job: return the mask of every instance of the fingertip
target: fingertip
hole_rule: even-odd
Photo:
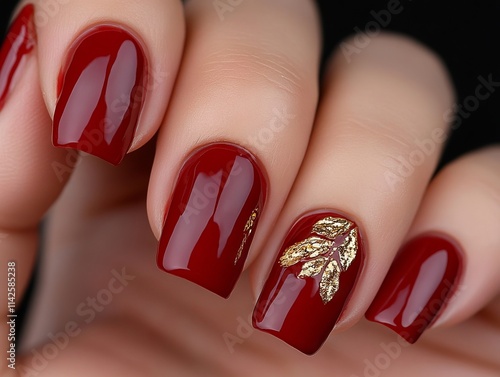
[[[42,1],[35,3],[36,10],[35,23],[39,37],[40,78],[47,107],[53,119],[53,140],[55,146],[69,148],[94,155],[116,165],[122,161],[125,155],[143,146],[155,135],[164,116],[179,66],[184,42],[184,22],[182,4],[175,0],[166,1],[150,0],[146,3],[138,1],[130,1],[126,3],[90,1],[57,3],[49,15]]]
[[[492,146],[467,154],[445,167],[430,184],[407,237],[408,241],[399,252],[366,315],[367,319],[384,325],[414,343],[427,329],[454,325],[465,320],[476,313],[498,293],[499,276],[497,272],[500,262],[497,251],[500,247],[500,238],[498,233],[500,178],[498,174],[500,159],[499,146]]]

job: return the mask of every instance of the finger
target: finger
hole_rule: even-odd
[[[435,55],[412,40],[397,35],[384,35],[373,39],[368,47],[350,63],[338,52],[333,58],[311,141],[303,165],[284,209],[258,263],[252,267],[253,284],[259,289],[267,271],[272,267],[254,311],[254,324],[258,329],[271,333],[309,355],[319,348],[337,322],[340,329],[351,325],[360,318],[371,301],[412,221],[422,195],[440,154],[441,145],[431,139],[435,133],[443,135],[446,127],[442,114],[451,104],[452,92],[442,65]],[[424,154],[417,146],[430,139],[433,147]],[[401,161],[411,161],[411,174],[405,171]],[[273,251],[280,249],[277,259]]]
[[[120,1],[114,0],[55,2],[49,3],[39,0],[35,2],[36,11],[35,20],[39,42],[38,50],[42,88],[49,113],[53,116],[53,141],[55,145],[79,150],[102,158],[117,165],[128,151],[141,147],[155,134],[163,118],[175,79],[182,51],[184,35],[184,20],[181,3],[177,0]]]
[[[155,235],[161,237],[158,264],[163,270],[186,278],[224,297],[230,294],[244,266],[251,243],[254,256],[271,228],[294,180],[307,144],[317,102],[317,82],[320,48],[317,16],[312,1],[260,1],[244,2],[232,13],[217,13],[211,1],[193,0],[186,5],[188,35],[185,56],[172,103],[159,138],[148,198],[149,217]]]
[[[452,325],[465,320],[477,312],[498,294],[500,285],[498,270],[500,263],[500,239],[498,228],[500,221],[500,146],[495,146],[466,155],[448,166],[434,179],[427,192],[407,238],[410,239],[400,252],[366,315],[368,319],[386,325],[412,343],[416,341],[433,322],[437,326]]]
[[[3,350],[8,350],[8,357],[0,359],[0,370],[5,371],[9,365],[15,366],[15,352],[10,351],[18,340],[17,315],[16,309],[19,307],[33,267],[37,240],[37,230],[39,222],[50,205],[57,198],[70,174],[59,177],[54,169],[60,166],[66,166],[67,151],[54,149],[50,142],[50,119],[45,108],[38,83],[38,72],[36,55],[32,49],[25,48],[28,44],[35,43],[32,24],[33,9],[29,6],[19,12],[10,30],[0,53],[0,57],[16,56],[15,64],[8,64],[14,60],[0,58],[0,77],[14,78],[7,86],[4,106],[0,112],[0,251],[1,285],[0,300],[2,304],[1,314],[3,318],[9,318],[0,325],[0,344]],[[71,166],[67,166],[67,170],[71,172]]]

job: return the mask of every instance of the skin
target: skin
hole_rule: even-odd
[[[410,346],[383,327],[363,320],[347,331],[334,334],[314,357],[305,356],[274,338],[250,329],[247,322],[254,303],[248,276],[244,275],[228,302],[188,282],[160,273],[154,264],[156,242],[149,229],[144,204],[147,181],[143,179],[142,186],[125,195],[126,199],[118,206],[112,204],[115,192],[93,213],[83,213],[85,202],[69,209],[66,203],[79,195],[76,179],[54,210],[48,231],[46,263],[47,267],[40,285],[33,312],[27,332],[33,334],[24,345],[20,365],[37,366],[33,348],[43,352],[43,346],[31,347],[42,342],[55,343],[46,336],[51,330],[55,335],[74,321],[81,330],[38,375],[56,377],[71,374],[76,376],[99,375],[127,376],[148,375],[210,376],[305,375],[330,376],[333,367],[340,375],[363,376],[369,362],[385,366],[386,355],[393,355],[384,376],[418,376],[450,372],[458,376],[494,376],[499,368],[496,349],[500,333],[498,322],[500,303],[497,299],[484,306],[478,313],[454,327],[430,331],[414,345]],[[101,304],[89,304],[88,297],[95,298],[101,290],[107,288],[114,276],[111,271],[124,268],[133,279],[100,313]],[[138,167],[151,158],[144,152],[118,169],[103,168],[101,174],[111,174],[110,180],[119,184],[143,176]],[[84,160],[82,168],[95,179],[97,161]],[[86,310],[77,314],[77,308],[83,304]],[[77,217],[77,221],[67,222],[68,216]]]
[[[175,0],[138,2],[72,1],[61,8],[46,26],[37,25],[38,49],[28,60],[21,77],[0,115],[0,151],[0,190],[0,264],[16,260],[18,293],[24,291],[35,264],[39,222],[48,213],[39,268],[40,273],[19,350],[17,371],[8,370],[6,360],[0,360],[1,376],[138,376],[207,376],[346,375],[420,376],[424,375],[495,376],[500,368],[496,350],[500,336],[499,232],[500,146],[474,152],[450,164],[431,181],[449,126],[444,116],[454,103],[453,89],[443,64],[431,50],[406,37],[381,33],[350,62],[339,49],[332,57],[320,93],[318,79],[320,48],[318,18],[312,1],[247,1],[221,22],[209,1],[193,0],[185,5],[185,19],[181,4]],[[196,147],[219,139],[247,146],[263,163],[272,189],[251,249],[244,275],[228,302],[190,283],[160,272],[155,265],[157,241],[170,192],[183,159]],[[282,240],[294,220],[304,212],[319,208],[332,208],[351,215],[364,231],[370,245],[367,263],[347,307],[329,340],[314,357],[307,357],[274,338],[250,329],[248,318]],[[50,146],[51,121],[57,97],[57,77],[68,46],[81,31],[103,20],[117,22],[135,31],[147,50],[151,65],[165,78],[150,88],[130,155],[118,169],[94,158]],[[411,348],[386,329],[362,319],[401,244],[426,231],[441,231],[454,237],[464,250],[465,263],[460,285],[433,327]],[[434,139],[435,147],[409,175],[391,187],[385,174],[398,168],[395,162],[416,150],[416,140]],[[275,108],[288,110],[288,126],[268,143],[251,143],[268,123]],[[0,327],[0,341],[5,343],[8,327]],[[275,33],[276,24],[289,33]],[[65,168],[57,175],[54,162]],[[7,301],[2,289],[0,302]],[[156,135],[156,146],[149,142]]]

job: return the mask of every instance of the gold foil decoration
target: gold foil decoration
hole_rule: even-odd
[[[297,276],[300,278],[308,277],[312,277],[317,275],[321,272],[325,265],[328,261],[328,259],[323,257],[321,257],[307,262],[303,264],[302,269],[299,275]]]
[[[310,237],[302,241],[298,242],[291,246],[287,248],[284,254],[280,259],[281,266],[286,267],[292,266],[300,261],[304,258],[313,258],[318,256],[329,251],[333,245],[333,241],[324,239],[317,237]]]
[[[339,288],[339,279],[342,272],[348,269],[356,257],[358,249],[358,233],[352,222],[342,218],[327,217],[313,224],[311,233],[316,234],[294,244],[287,248],[279,260],[280,267],[290,267],[298,263],[303,262],[300,273],[296,276],[302,279],[314,277],[322,273],[319,290],[320,295],[324,304],[330,302]],[[346,235],[341,245],[335,246],[336,237]],[[337,254],[338,261],[334,258]]]
[[[320,284],[320,293],[323,303],[326,304],[331,301],[333,297],[338,290],[339,286],[339,279],[341,271],[338,264],[336,260],[331,260],[324,272]]]
[[[256,221],[258,215],[259,209],[257,206],[252,212],[244,227],[244,236],[239,248],[236,256],[234,261],[234,265],[236,265],[240,259],[242,255],[244,247],[253,230],[254,225]]]
[[[342,245],[338,249],[340,260],[341,265],[344,271],[347,270],[356,256],[358,248],[357,233],[357,229],[355,228],[350,231],[350,233],[345,239]]]
[[[325,237],[331,240],[333,240],[338,236],[347,232],[353,225],[353,223],[345,219],[339,218],[327,217],[321,220],[314,224],[312,232]]]

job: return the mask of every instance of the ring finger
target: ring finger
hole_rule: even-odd
[[[296,183],[265,249],[272,250],[280,249],[277,261],[274,253],[265,251],[253,271],[253,285],[259,290],[265,273],[272,265],[272,271],[264,287],[254,312],[254,326],[270,333],[308,354],[314,353],[323,343],[334,326],[341,319],[340,327],[351,325],[362,316],[371,301],[412,221],[439,156],[447,126],[442,116],[451,105],[452,91],[443,67],[435,55],[415,42],[401,36],[385,35],[372,40],[369,46],[349,64],[339,52],[334,56],[310,145]],[[286,236],[286,230],[295,219],[299,219]]]

